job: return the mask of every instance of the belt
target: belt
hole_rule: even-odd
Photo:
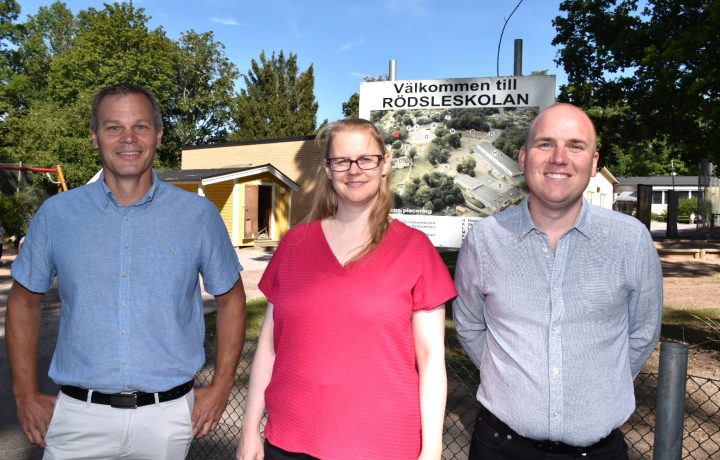
[[[163,392],[154,393],[136,392],[125,392],[114,394],[107,394],[93,391],[91,397],[90,402],[97,404],[109,405],[115,408],[124,408],[129,409],[155,404],[157,394],[157,402],[165,402],[177,399],[187,394],[193,388],[193,382],[192,380]],[[87,401],[90,390],[76,386],[62,385],[59,389],[66,395],[79,400]]]
[[[589,446],[580,447],[567,444],[561,442],[544,440],[536,440],[520,435],[503,422],[485,407],[481,405],[480,417],[485,418],[490,426],[495,430],[509,433],[514,437],[528,442],[538,450],[546,453],[567,454],[584,454],[591,453],[612,443],[619,430],[613,430],[608,436]]]

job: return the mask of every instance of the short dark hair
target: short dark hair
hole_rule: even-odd
[[[119,83],[102,89],[94,96],[92,106],[92,114],[90,124],[90,128],[93,133],[97,133],[98,125],[98,108],[103,99],[108,96],[122,96],[130,94],[136,94],[143,95],[150,102],[152,109],[152,121],[156,129],[161,130],[163,126],[162,116],[159,104],[153,92],[141,86],[129,83]]]

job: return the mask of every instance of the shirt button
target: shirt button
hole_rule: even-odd
[[[123,360],[122,363],[122,365],[125,365],[123,366],[127,365],[127,360]]]
[[[123,249],[127,249],[129,247],[128,243],[123,243]]]
[[[127,216],[123,216],[123,221],[128,221],[129,219],[129,217]]]
[[[127,278],[128,277],[128,273],[127,272],[123,272],[122,275],[123,278]]]
[[[552,329],[553,331],[557,331],[559,329],[559,325],[556,323],[552,325]]]
[[[560,412],[558,411],[554,411],[553,414],[554,417],[558,417],[560,416]]]
[[[552,368],[552,373],[555,377],[556,376],[559,374],[559,369],[557,368]]]
[[[123,330],[121,333],[122,336],[127,336],[127,331]]]

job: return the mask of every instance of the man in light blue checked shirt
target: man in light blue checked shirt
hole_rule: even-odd
[[[99,150],[104,172],[98,181],[49,198],[35,215],[23,248],[11,267],[14,282],[7,302],[6,343],[19,419],[28,441],[45,448],[44,459],[180,459],[186,456],[193,437],[202,437],[214,429],[227,404],[244,340],[245,296],[240,274],[241,266],[216,207],[206,199],[159,181],[151,166],[163,133],[161,111],[152,93],[137,85],[119,84],[100,90],[93,102],[91,133],[93,147]],[[48,375],[61,387],[57,398],[39,392],[36,368],[42,298],[56,277],[61,304],[58,339]],[[205,365],[203,305],[199,274],[206,290],[217,300],[217,356],[211,385],[193,390],[194,375]]]
[[[463,243],[456,270],[456,285],[459,293],[453,308],[456,329],[462,345],[480,371],[481,382],[477,394],[481,409],[471,441],[470,459],[564,459],[568,458],[627,459],[627,447],[619,427],[632,415],[635,405],[633,382],[659,339],[662,311],[662,275],[660,261],[647,229],[635,218],[588,204],[582,196],[597,167],[596,132],[591,120],[583,111],[569,104],[557,104],[543,111],[533,122],[518,157],[530,194],[520,205],[476,222]]]

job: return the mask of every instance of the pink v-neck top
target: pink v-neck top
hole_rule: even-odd
[[[259,286],[274,306],[274,345],[276,356],[271,380],[265,394],[268,418],[265,435],[273,445],[292,452],[300,452],[324,459],[417,459],[421,446],[421,427],[418,377],[411,317],[415,311],[434,309],[457,294],[447,268],[425,234],[393,219],[383,241],[375,250],[356,263],[343,267],[335,257],[326,239],[319,221],[297,226],[285,236],[265,271]]]

